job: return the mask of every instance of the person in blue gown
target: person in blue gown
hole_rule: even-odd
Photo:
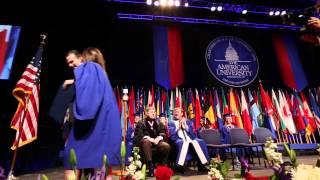
[[[134,139],[134,132],[137,125],[141,120],[141,116],[138,112],[134,114],[134,124],[130,125],[127,130],[126,139],[126,164],[129,164],[128,158],[131,156],[132,156],[133,147],[138,146],[140,145],[138,145],[133,143]]]
[[[64,157],[64,166],[66,170],[66,178],[70,172],[71,167],[68,161],[70,157],[70,150],[74,148],[77,158],[76,169],[94,169],[99,170],[103,165],[103,156],[107,155],[108,160],[111,165],[116,165],[120,164],[120,149],[122,137],[121,133],[120,116],[116,99],[105,69],[105,64],[103,56],[99,49],[95,48],[87,48],[82,55],[74,53],[68,53],[66,58],[69,67],[73,68],[75,80],[66,80],[64,84],[64,88],[73,83],[75,87],[75,98],[73,104],[73,109],[74,121],[68,138],[65,146]]]
[[[174,112],[174,120],[169,122],[168,127],[169,127],[170,135],[170,140],[175,144],[177,151],[176,163],[178,168],[178,169],[183,171],[183,167],[186,161],[190,160],[192,158],[190,152],[191,148],[194,152],[198,160],[198,171],[207,170],[204,165],[208,163],[209,158],[207,148],[205,142],[201,139],[196,136],[195,129],[191,120],[187,120],[187,119],[183,117],[183,113],[182,108],[178,106],[179,107],[175,107]]]

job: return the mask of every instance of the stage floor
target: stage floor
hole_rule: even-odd
[[[18,176],[19,179],[24,180],[33,180],[37,179],[38,175],[41,174],[46,174],[50,180],[64,180],[63,167],[55,167],[57,168],[52,168],[37,172]],[[198,174],[198,173],[195,168],[189,167],[185,174],[175,174],[175,176],[179,176],[181,180],[191,180],[208,179],[207,177],[207,173]],[[262,162],[261,166],[259,166],[257,158],[255,159],[255,166],[249,165],[252,167],[252,171],[254,175],[258,176],[262,176],[271,175],[273,172],[271,168],[265,168]],[[312,155],[302,155],[304,156],[299,156],[297,157],[299,165],[300,164],[315,165],[317,160],[318,156]],[[230,170],[228,176],[230,180],[235,174],[239,174],[241,172],[238,170]],[[115,175],[113,179],[118,179]],[[156,178],[146,178],[151,180]],[[284,157],[284,161],[285,160],[289,157]]]

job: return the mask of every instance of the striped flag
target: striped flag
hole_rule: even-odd
[[[277,131],[279,126],[279,123],[276,123],[275,120],[274,115],[274,111],[272,103],[270,98],[268,94],[264,89],[261,82],[259,84],[260,88],[261,102],[263,109],[267,116],[267,118],[265,122],[266,127],[269,128],[272,133],[273,138],[276,139],[276,136],[275,131]]]
[[[283,113],[280,107],[279,102],[273,89],[272,88],[272,93],[271,91],[272,96],[272,100],[275,107],[275,112],[274,110],[276,117],[277,115],[277,118],[280,123],[279,126],[280,124],[279,128],[280,130],[285,131],[286,129],[286,125],[284,120]]]
[[[15,139],[12,147],[10,148],[13,150],[24,145],[34,141],[37,137],[38,118],[39,108],[40,81],[41,63],[42,59],[43,47],[43,42],[39,47],[35,55],[28,66],[26,68],[20,79],[16,85],[13,91],[13,95],[17,100],[19,102],[18,107],[14,116],[11,122],[11,127],[17,131]]]
[[[222,113],[223,115],[231,113],[229,111],[229,109],[228,103],[225,96],[224,90],[221,86],[221,90],[222,102],[222,111],[223,109]]]
[[[250,106],[250,113],[252,120],[253,131],[255,130],[253,129],[259,128],[259,124],[258,121],[259,117],[261,114],[261,113],[252,95],[250,90],[248,89],[249,104]]]
[[[243,91],[241,89],[241,115],[243,122],[243,123],[244,128],[251,137],[252,134],[252,126],[251,119],[249,114],[248,105]]]
[[[306,122],[306,132],[309,136],[310,135],[315,131],[317,127],[313,117],[313,115],[311,111],[306,98],[303,93],[304,92],[300,92],[300,93],[302,104],[303,109],[307,124]]]
[[[180,28],[172,26],[171,27],[159,26],[155,26],[153,29],[153,40],[154,54],[155,80],[158,84],[167,89],[173,89],[178,86],[184,84],[184,77],[182,43],[182,37]]]
[[[229,102],[230,106],[229,104],[230,109],[229,110],[230,112],[233,116],[233,121],[238,128],[243,128],[243,124],[242,119],[240,115],[240,109],[237,104],[237,98],[233,90],[234,89],[230,89],[229,96]]]
[[[290,107],[284,94],[280,89],[279,92],[279,104],[281,109],[282,109],[284,121],[285,121],[286,127],[291,135],[297,133],[296,128],[294,123],[292,113],[291,115]]]
[[[201,114],[201,106],[199,94],[197,90],[198,89],[195,89],[196,95],[195,107],[196,111],[195,118],[195,128],[197,129],[201,126],[200,122]]]
[[[222,130],[223,124],[222,116],[221,112],[220,101],[219,99],[217,90],[214,90],[214,112],[217,114],[215,114],[217,119],[218,125],[219,130]]]
[[[205,118],[207,118],[214,129],[218,128],[216,126],[216,120],[214,114],[213,99],[211,91],[209,91],[208,94],[207,98],[205,102]]]
[[[135,106],[135,94],[134,89],[132,86],[129,96],[129,98],[128,105],[129,103],[128,107],[129,105],[128,114],[129,118],[130,126],[133,126],[134,122]]]
[[[288,87],[299,90],[300,91],[305,88],[308,84],[307,80],[299,55],[298,47],[297,46],[293,36],[289,34],[274,34],[272,38],[278,60],[278,62],[283,81]]]
[[[315,98],[312,92],[310,91],[309,90],[309,95],[310,103],[313,115],[314,115],[314,118],[317,124],[318,127],[320,124],[320,110]]]

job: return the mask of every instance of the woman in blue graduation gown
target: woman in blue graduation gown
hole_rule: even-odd
[[[77,163],[76,167],[79,169],[91,168],[100,169],[103,164],[103,155],[106,154],[111,165],[115,165],[119,164],[120,156],[121,133],[120,116],[116,100],[111,85],[104,68],[104,60],[100,51],[96,48],[88,48],[83,53],[83,57],[85,61],[77,64],[73,62],[78,61],[69,55],[67,55],[67,62],[70,67],[74,67],[75,100],[73,105],[74,123],[65,147],[64,161],[64,165],[67,170],[71,168],[68,162],[71,148],[74,148],[77,158]]]

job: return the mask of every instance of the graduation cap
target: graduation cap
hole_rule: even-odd
[[[57,122],[62,124],[64,122],[64,118],[68,107],[71,105],[75,95],[75,89],[74,84],[73,84],[64,89],[62,84],[59,89],[60,90],[58,90],[51,106],[48,115],[52,118]]]
[[[142,115],[138,112],[134,113],[134,116],[138,116]]]
[[[166,113],[160,113],[159,117],[167,117]]]
[[[227,113],[223,115],[224,118],[231,117],[232,117],[232,114],[228,113]]]

